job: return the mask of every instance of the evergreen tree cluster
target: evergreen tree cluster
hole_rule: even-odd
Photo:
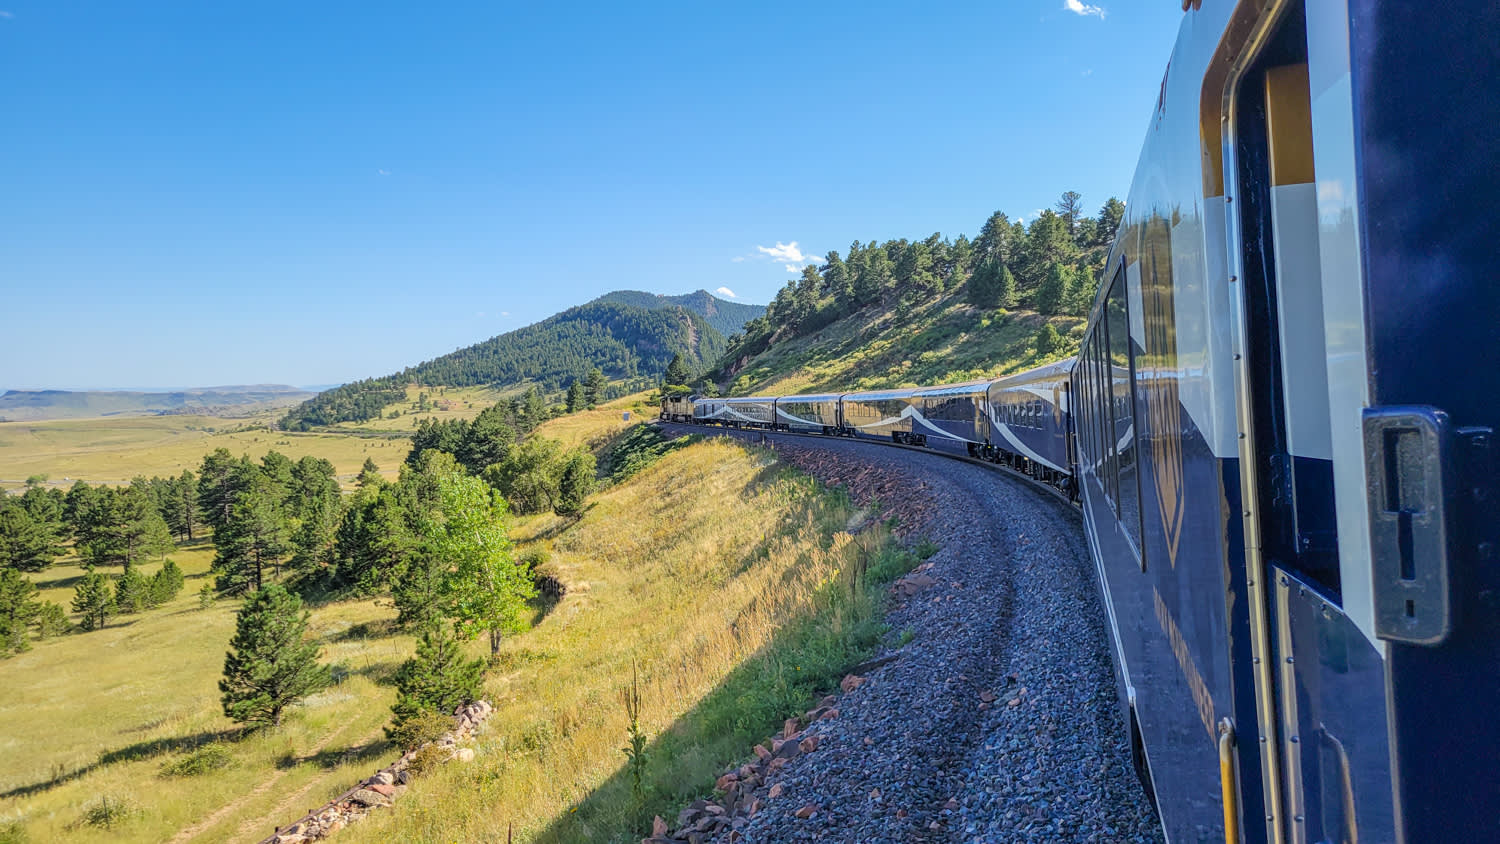
[[[289,568],[294,576],[310,584],[322,579],[332,567],[336,532],[344,509],[334,466],[325,459],[306,456],[295,462],[277,451],[269,451],[257,464],[247,456],[236,458],[221,447],[203,458],[196,500],[203,523],[212,528],[216,555],[212,566],[216,576],[215,589],[222,594],[243,594],[261,589],[268,580]]]
[[[596,367],[609,379],[658,378],[674,355],[680,354],[699,367],[718,358],[725,349],[725,337],[700,315],[685,307],[649,308],[600,300],[565,311],[545,320],[387,376],[364,380],[325,392],[289,411],[280,422],[282,427],[294,431],[344,421],[361,421],[376,418],[383,407],[403,398],[406,384],[458,387],[484,385],[507,386],[529,382],[548,392],[562,390],[569,380]]]
[[[1108,250],[1123,217],[1124,203],[1109,198],[1095,217],[1083,215],[1081,195],[1068,190],[1053,209],[1044,210],[1030,224],[1010,220],[1002,211],[990,215],[973,241],[963,234],[950,241],[937,232],[921,240],[855,241],[846,254],[830,251],[820,265],[811,265],[779,291],[764,316],[746,323],[743,333],[729,337],[726,359],[730,363],[761,353],[777,340],[810,334],[861,308],[880,307],[901,313],[945,294],[962,290],[967,301],[979,308],[1033,307],[1045,314],[1083,315],[1091,305]]]

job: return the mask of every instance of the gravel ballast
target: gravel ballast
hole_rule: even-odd
[[[1163,840],[1155,814],[1135,777],[1114,684],[1105,623],[1077,511],[1046,492],[991,468],[915,450],[830,438],[739,433],[739,437],[775,447],[784,459],[831,484],[846,483],[857,501],[880,499],[883,515],[897,517],[907,538],[929,537],[942,547],[922,572],[937,581],[914,594],[893,599],[885,655],[896,658],[867,672],[863,683],[837,698],[838,717],[813,722],[801,735],[817,737],[817,750],[792,759],[758,788],[764,807],[718,832],[717,842],[1154,842]],[[704,429],[672,425],[673,432]]]

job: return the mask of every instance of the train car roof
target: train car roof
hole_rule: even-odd
[[[904,399],[912,397],[920,388],[897,389],[857,392],[843,394],[842,398],[846,400],[867,401],[897,399]]]
[[[805,394],[781,396],[776,399],[780,402],[789,402],[787,401],[800,402],[835,401],[841,398],[843,394],[833,393],[835,394]]]
[[[986,392],[991,382],[987,379],[956,384],[918,388],[912,394],[917,397],[926,397],[981,394]]]
[[[1052,380],[1069,377],[1077,358],[1070,358],[1065,360],[1048,364],[1023,372],[1003,377],[992,382],[990,386],[998,386],[1004,388],[1029,384],[1037,381]]]
[[[772,402],[777,398],[773,396],[769,396],[761,397],[754,396],[750,397],[734,397],[720,399],[730,403]]]

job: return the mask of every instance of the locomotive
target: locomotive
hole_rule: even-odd
[[[1500,287],[1488,279],[1500,226],[1493,202],[1500,186],[1499,3],[1442,7],[1385,0],[1183,0],[1184,13],[1105,273],[1076,358],[990,382],[842,394],[714,399],[683,397],[662,418],[712,425],[871,439],[943,450],[1001,463],[1064,492],[1078,504],[1111,635],[1120,702],[1141,776],[1170,841],[1323,842],[1500,842],[1500,560],[1500,486],[1493,429],[1500,423]]]

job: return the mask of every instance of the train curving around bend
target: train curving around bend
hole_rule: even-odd
[[[830,395],[665,400],[663,419],[882,440],[950,450],[1006,464],[1079,502],[1114,645],[1114,665],[1139,767],[1170,841],[1288,842],[1500,842],[1500,443],[1500,286],[1491,277],[1500,245],[1500,3],[1437,5],[1380,0],[1184,0],[1185,12],[1103,280],[1077,358],[990,382]]]

